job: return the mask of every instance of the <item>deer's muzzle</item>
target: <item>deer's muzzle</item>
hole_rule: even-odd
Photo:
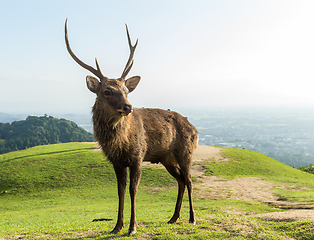
[[[132,111],[132,105],[128,104],[126,104],[120,109],[118,109],[118,111],[122,116],[126,116],[130,114]]]

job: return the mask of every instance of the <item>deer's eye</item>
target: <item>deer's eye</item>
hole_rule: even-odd
[[[109,90],[105,90],[104,93],[105,96],[110,96],[111,95],[111,91]]]

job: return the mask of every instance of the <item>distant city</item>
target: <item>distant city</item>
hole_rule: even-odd
[[[235,148],[244,148],[262,153],[290,166],[297,167],[314,163],[314,109],[244,109],[238,110],[226,109],[216,110],[198,117],[193,115],[189,119],[198,128],[200,140],[198,144],[205,144],[217,146],[223,146]]]
[[[189,121],[196,126],[199,133],[199,145],[207,145],[222,146],[236,148],[244,148],[262,153],[275,159],[292,167],[298,167],[314,163],[314,109],[256,109],[250,108],[236,109],[216,109],[212,108],[205,111],[195,110],[183,110],[179,112],[188,117]],[[80,126],[90,132],[92,132],[92,128],[91,115],[74,115],[53,115],[54,117],[65,118],[75,122]],[[0,122],[9,122],[26,119],[27,115],[0,114]]]

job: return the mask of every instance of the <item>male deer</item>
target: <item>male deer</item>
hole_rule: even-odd
[[[140,81],[140,77],[136,76],[126,79],[127,75],[131,69],[133,64],[133,57],[138,41],[132,46],[127,24],[126,29],[130,51],[130,55],[121,77],[116,79],[110,79],[103,75],[96,59],[96,69],[82,62],[72,51],[69,44],[67,30],[67,19],[65,25],[65,40],[67,49],[72,58],[81,66],[94,74],[98,79],[91,76],[86,77],[87,86],[89,90],[97,95],[92,111],[93,115],[94,134],[99,143],[104,154],[113,165],[117,179],[119,202],[118,218],[115,226],[111,233],[117,233],[122,229],[124,222],[124,202],[127,177],[127,168],[129,168],[130,176],[129,190],[131,199],[131,216],[128,235],[135,233],[137,224],[135,214],[135,199],[141,174],[142,162],[147,161],[153,163],[162,163],[168,171],[178,181],[178,195],[174,213],[168,223],[174,223],[178,220],[185,188],[187,185],[190,210],[189,222],[195,225],[195,215],[192,202],[192,185],[190,172],[193,152],[197,146],[198,138],[198,134],[195,128],[186,118],[175,112],[158,109],[142,108],[133,108],[127,99],[127,95],[134,90]]]

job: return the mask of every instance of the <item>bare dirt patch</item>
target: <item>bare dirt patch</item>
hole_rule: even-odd
[[[314,221],[314,210],[306,210],[302,209],[304,210],[289,210],[282,212],[277,212],[258,214],[254,215],[254,217],[255,217],[266,220],[275,221],[292,222],[295,221]]]
[[[219,148],[206,145],[198,145],[197,149],[194,152],[193,157],[193,161],[195,162],[200,161],[206,159],[213,159],[216,161],[228,161],[228,159],[223,157],[221,154],[221,149]]]
[[[268,202],[276,201],[279,197],[274,196],[271,188],[274,187],[274,184],[268,182],[255,177],[244,177],[232,179],[230,180],[215,176],[203,176],[199,183],[195,184],[195,194],[197,198],[216,199],[229,199],[246,200],[250,201],[251,200],[255,201]]]

